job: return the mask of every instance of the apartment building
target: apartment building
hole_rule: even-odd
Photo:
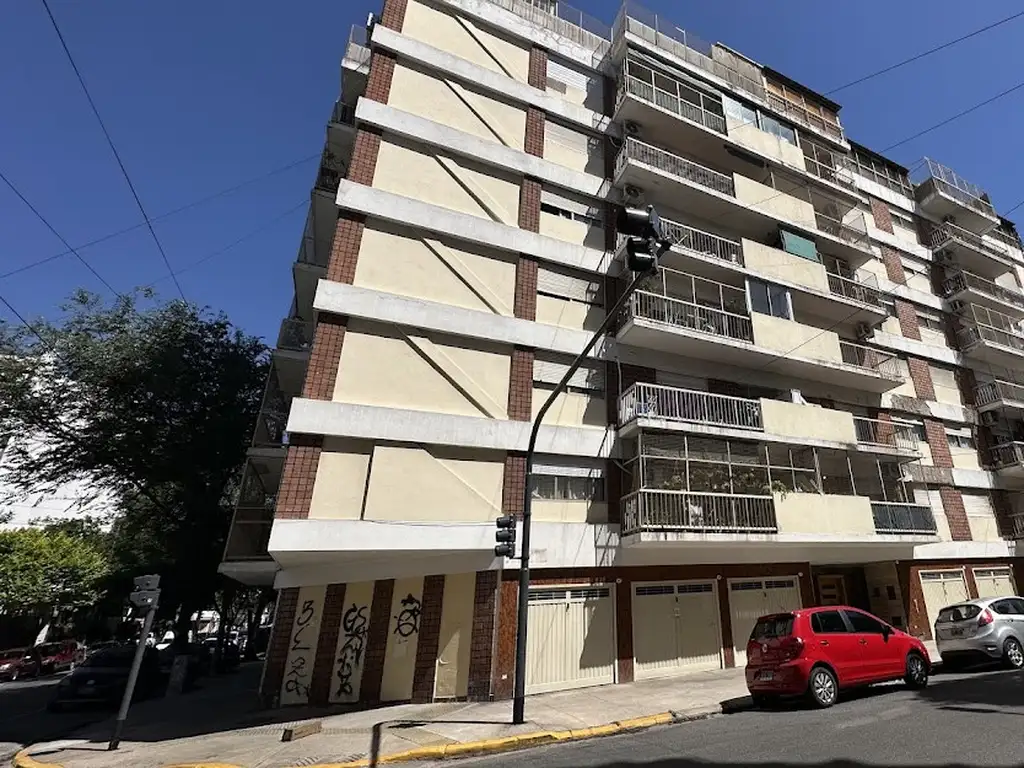
[[[534,475],[527,692],[616,683],[741,665],[753,619],[769,611],[837,601],[861,606],[926,639],[939,607],[965,597],[1015,591],[1024,481],[1024,301],[1021,239],[980,188],[930,159],[909,170],[846,137],[837,103],[721,44],[712,45],[630,3],[607,26],[551,0],[386,0],[379,16],[352,33],[294,275],[295,299],[281,332],[222,570],[242,582],[274,584],[280,596],[261,691],[276,705],[504,698],[512,692],[518,564],[493,556],[496,516],[521,512],[530,421],[629,280],[613,216],[621,205],[656,205],[673,243],[657,275],[648,279],[562,395],[542,427]]]

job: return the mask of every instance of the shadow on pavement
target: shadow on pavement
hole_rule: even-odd
[[[1019,715],[1024,716],[1024,671],[1009,671],[982,669],[954,680],[935,679],[928,687],[918,692],[918,699],[932,703],[942,709],[978,713],[993,713]]]

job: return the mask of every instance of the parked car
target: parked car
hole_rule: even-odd
[[[902,679],[912,688],[927,686],[930,667],[928,652],[921,641],[866,612],[848,606],[827,606],[759,617],[752,631],[747,648],[746,683],[756,705],[763,705],[778,697],[804,695],[816,706],[827,709],[837,701],[841,690],[859,686]]]
[[[1024,668],[1024,597],[1011,596],[1005,597],[977,599],[944,608],[940,611],[934,626],[934,637],[945,668],[954,669],[972,661],[1001,661],[1008,667],[1014,669]]]
[[[99,651],[91,656],[58,684],[56,691],[48,706],[49,711],[58,711],[72,706],[92,704],[115,705],[119,703],[124,693],[136,649],[134,645],[125,645]],[[160,691],[164,678],[159,667],[158,653],[153,649],[147,648],[144,653],[136,684],[133,700],[151,697]]]
[[[90,644],[86,649],[85,657],[87,658],[102,650],[121,646],[123,643],[116,641],[102,641],[96,643]]]
[[[79,644],[73,639],[46,643],[35,646],[32,650],[38,654],[40,658],[41,674],[50,674],[71,669],[82,660],[83,655],[79,649]]]
[[[39,675],[40,671],[38,655],[33,654],[29,648],[17,648],[0,651],[0,680],[8,680],[12,681],[29,677],[35,677]]]

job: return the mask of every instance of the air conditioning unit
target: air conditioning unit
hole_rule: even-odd
[[[871,325],[865,322],[861,322],[856,325],[856,334],[859,341],[866,341],[873,337],[874,330]]]
[[[624,133],[628,136],[639,137],[641,134],[641,126],[637,123],[633,121],[626,121],[624,124]]]
[[[981,424],[987,427],[994,427],[998,425],[999,421],[999,415],[994,411],[984,411],[979,414],[979,420]]]
[[[626,185],[624,192],[624,200],[625,204],[630,206],[641,205],[644,203],[644,191],[642,188],[632,185]]]
[[[954,300],[950,301],[949,305],[952,312],[960,314],[964,313],[968,308],[968,304],[961,300]]]

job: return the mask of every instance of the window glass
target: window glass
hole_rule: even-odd
[[[794,145],[797,145],[795,131],[789,126],[781,122],[774,118],[761,113],[761,129],[777,137]]]
[[[852,626],[855,633],[864,633],[881,634],[883,626],[879,620],[858,611],[846,611],[846,614]]]
[[[599,477],[564,476],[546,475],[532,475],[532,496],[536,499],[570,501],[602,501],[604,497],[604,479]]]
[[[739,127],[739,125],[752,125],[757,126],[757,112],[753,109],[742,103],[731,98],[723,97],[723,102],[726,114],[738,123],[735,127]]]
[[[846,633],[848,630],[839,611],[824,611],[813,614],[811,618],[812,631],[817,634],[830,633]]]
[[[1009,600],[998,600],[989,607],[995,612],[1002,615],[1014,614],[1013,606]]]
[[[1024,615],[1024,600],[1017,598],[1013,598],[1009,600],[1014,613],[1018,615]]]
[[[783,287],[751,278],[748,282],[750,294],[751,310],[757,312],[791,320],[789,310],[788,291]]]
[[[765,618],[758,621],[752,631],[751,635],[751,639],[760,640],[784,637],[791,635],[793,626],[793,615],[780,615]]]

